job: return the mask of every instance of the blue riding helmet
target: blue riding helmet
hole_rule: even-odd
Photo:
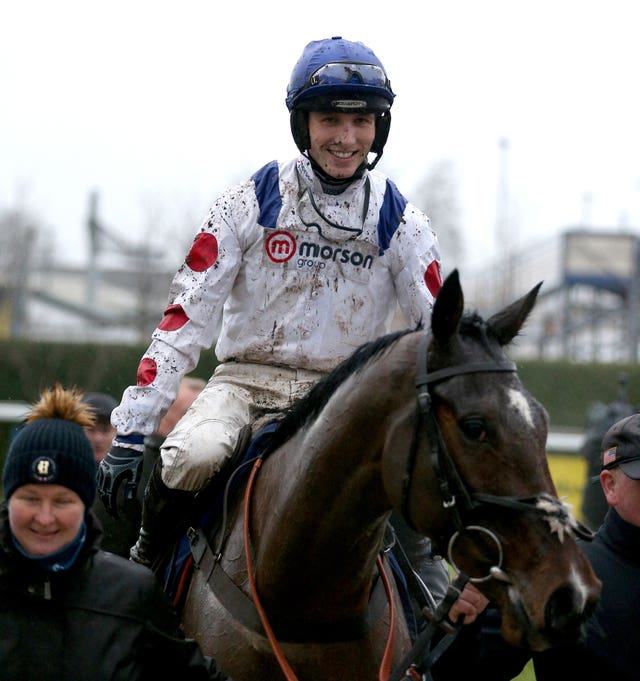
[[[369,112],[376,113],[376,135],[370,151],[379,155],[368,168],[373,168],[380,158],[389,133],[391,119],[390,110],[395,96],[383,65],[371,49],[362,43],[349,41],[339,37],[310,42],[304,49],[302,55],[294,67],[287,90],[286,104],[290,112],[292,133],[297,146],[304,154],[310,147],[306,112],[332,110],[346,113]]]

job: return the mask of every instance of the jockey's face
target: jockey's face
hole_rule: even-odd
[[[351,177],[366,159],[374,140],[376,131],[376,115],[372,113],[342,113],[327,111],[310,111],[308,121],[310,141],[310,147],[309,152],[311,156],[329,176],[338,179],[343,179]]]

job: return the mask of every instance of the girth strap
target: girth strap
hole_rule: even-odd
[[[262,636],[266,635],[256,607],[251,599],[226,573],[216,558],[202,529],[191,529],[189,537],[195,567],[200,570],[212,591],[228,612],[245,627]],[[382,580],[378,578],[375,582],[367,611],[362,617],[356,617],[325,624],[311,622],[279,623],[274,619],[273,628],[280,642],[300,642],[305,641],[324,642],[356,640],[365,636],[387,609],[387,600]]]

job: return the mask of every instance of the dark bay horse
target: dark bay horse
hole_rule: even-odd
[[[498,605],[503,617],[503,634],[509,642],[539,650],[576,636],[581,623],[595,606],[601,586],[573,538],[579,526],[566,505],[558,500],[546,461],[547,412],[525,389],[502,348],[517,335],[534,304],[539,286],[486,321],[476,314],[463,313],[463,296],[457,271],[446,280],[433,308],[430,336],[419,330],[399,332],[364,346],[315,387],[284,416],[266,454],[254,468],[241,497],[231,502],[223,551],[194,571],[183,614],[184,627],[235,681],[365,681],[384,680],[412,646],[394,582],[380,557],[384,532],[392,509],[400,511],[410,526],[431,538],[437,551],[475,580],[483,593]]]

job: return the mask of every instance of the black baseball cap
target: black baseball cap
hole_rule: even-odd
[[[602,442],[602,455],[601,466],[602,470],[608,470],[619,466],[627,476],[635,480],[640,480],[640,414],[634,414],[617,421],[606,433]]]
[[[90,392],[85,394],[82,401],[90,406],[97,420],[100,421],[110,423],[111,413],[118,404],[116,400],[112,396],[105,393],[97,392]]]

